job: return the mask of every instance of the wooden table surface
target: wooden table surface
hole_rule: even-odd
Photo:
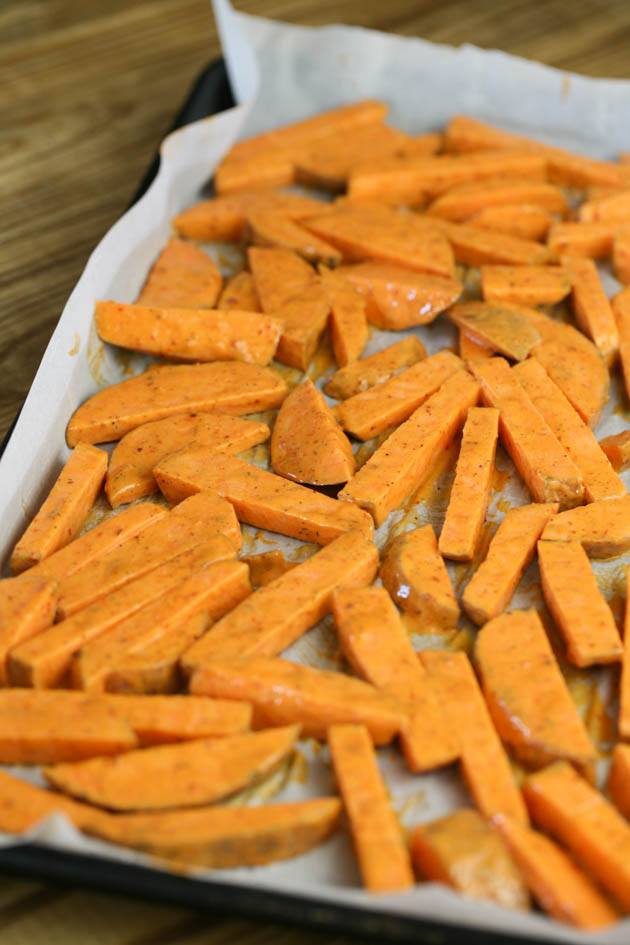
[[[197,73],[220,51],[207,0],[5,0],[0,6],[0,192],[2,196],[0,263],[0,436],[4,433],[26,393],[62,307],[96,242],[127,206],[143,172]],[[630,3],[626,0],[548,0],[544,4],[523,0],[319,0],[240,0],[238,6],[245,11],[308,25],[344,22],[455,44],[466,42],[497,48],[591,75],[630,78]],[[6,877],[0,880],[0,940],[3,945],[67,945],[88,940],[91,945],[260,945],[271,940],[277,945],[342,942],[337,936],[209,915]]]

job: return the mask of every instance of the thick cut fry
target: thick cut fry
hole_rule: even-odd
[[[524,785],[524,794],[532,819],[546,832],[557,838],[604,888],[616,898],[626,910],[630,907],[630,825],[599,792],[585,780],[566,762],[558,762],[527,778]]]
[[[565,256],[582,257],[594,259],[606,258],[612,253],[615,227],[611,224],[597,223],[562,222],[553,224],[548,234],[547,245],[552,259],[557,260]]]
[[[104,451],[80,442],[73,451],[44,502],[13,550],[10,560],[11,572],[17,574],[35,565],[72,541],[81,529],[100,489],[107,469],[107,455]]]
[[[234,159],[227,155],[215,170],[214,183],[216,193],[220,196],[228,196],[243,191],[247,192],[257,188],[277,188],[292,185],[295,181],[294,163],[289,154],[281,149],[275,151],[267,148],[254,156]]]
[[[583,421],[560,389],[549,376],[542,365],[534,359],[529,359],[513,368],[519,382],[558,440],[583,476],[586,497],[589,502],[626,495],[626,487],[612,467],[591,429]]]
[[[282,214],[292,220],[297,220],[324,211],[326,206],[320,201],[291,192],[257,190],[219,197],[198,203],[180,213],[172,222],[175,229],[179,234],[188,238],[204,241],[242,241],[246,234],[248,213],[256,209],[272,210]],[[220,303],[219,307],[236,307],[248,311],[254,310],[247,306],[225,306]],[[232,283],[230,279],[223,295]]]
[[[169,591],[205,563],[229,559],[235,555],[233,546],[222,536],[218,536],[193,548],[134,581],[130,581],[69,618],[10,650],[7,666],[9,678],[13,685],[48,688],[58,685],[63,681],[73,654],[88,642]]]
[[[489,358],[493,356],[495,352],[493,348],[468,335],[464,329],[460,328],[458,334],[458,343],[459,355],[463,360],[467,362],[476,358]]]
[[[546,836],[507,817],[498,817],[496,825],[536,902],[551,917],[581,929],[588,930],[604,928],[617,920],[617,913],[587,875],[580,870],[569,856]]]
[[[567,296],[571,290],[571,282],[563,268],[550,266],[481,266],[482,293],[486,301],[498,304],[508,302],[530,306],[545,304],[555,304]]]
[[[565,512],[555,518],[546,526],[542,536],[544,541],[555,542],[579,541],[590,558],[605,558],[622,554],[630,548],[630,495],[621,498],[598,501],[581,508]]]
[[[630,463],[630,430],[606,437],[599,441],[599,445],[607,457],[614,470],[618,471],[626,469]]]
[[[626,818],[630,818],[630,745],[617,744],[613,751],[612,763],[608,778],[607,789],[611,799],[617,808]]]
[[[625,225],[616,232],[613,244],[612,259],[612,264],[614,273],[617,280],[625,285],[630,284],[630,226]]]
[[[96,393],[75,411],[68,425],[66,436],[70,447],[80,442],[101,442],[118,440],[132,429],[145,423],[182,413],[218,411],[235,415],[254,413],[278,406],[286,396],[287,388],[283,379],[274,371],[257,365],[234,362],[219,362],[208,364],[184,365],[167,365],[152,369],[137,377],[110,386]]]
[[[60,691],[46,692],[34,692],[14,689],[0,691],[0,759],[3,764],[45,764],[60,761],[72,761],[104,755],[112,755],[127,751],[137,746],[138,741],[129,724],[105,704],[86,695]]]
[[[111,454],[105,488],[110,504],[115,508],[121,504],[129,502],[158,491],[158,487],[153,474],[153,468],[163,459],[174,452],[194,446],[210,448],[217,452],[238,453],[267,440],[271,432],[266,424],[222,414],[193,414],[177,415],[137,427],[121,439]]]
[[[274,355],[281,333],[281,324],[270,316],[257,313],[231,311],[188,308],[153,308],[137,305],[126,305],[116,302],[102,301],[96,303],[95,318],[97,332],[102,340],[120,347],[176,360],[200,362],[213,361],[241,361],[254,364],[267,365]]]
[[[72,800],[57,793],[40,788],[0,770],[0,830],[7,833],[16,834],[24,833],[37,825],[40,821],[54,813],[62,813],[76,826],[81,829],[89,822],[107,816],[91,807]]]
[[[435,681],[448,723],[460,740],[460,766],[465,781],[479,811],[489,819],[500,813],[511,816],[521,823],[527,823],[527,813],[506,754],[493,725],[474,673],[467,656],[461,652],[432,651],[426,650],[418,654],[421,661]]]
[[[426,627],[426,632],[430,632],[435,628],[442,630],[456,627],[460,612],[446,567],[438,551],[438,546],[433,527],[428,525],[402,533],[386,546],[379,574],[390,595],[402,610],[418,616]]]
[[[376,262],[366,262],[355,265],[340,267],[337,273],[353,284],[366,300],[366,314],[369,322],[382,329],[396,331],[432,322],[439,313],[455,302],[461,293],[462,287],[456,279],[446,276],[414,272],[404,267]]]
[[[340,498],[370,512],[377,525],[381,524],[392,510],[396,508],[419,487],[429,473],[443,449],[450,443],[464,422],[468,408],[475,405],[479,396],[479,386],[466,372],[461,371],[454,374],[379,447],[339,494]]]
[[[504,308],[501,303],[473,301],[454,305],[448,312],[449,319],[476,341],[514,360],[520,361],[527,357],[535,346],[541,341],[540,336],[536,329],[526,317],[514,309]]]
[[[388,892],[404,890],[414,885],[414,876],[407,847],[376,760],[373,746],[367,729],[360,725],[331,725],[328,735],[328,740],[334,772],[348,817],[357,859],[364,887],[373,892]]]
[[[193,694],[251,702],[253,709],[255,727],[301,724],[303,736],[325,740],[331,724],[365,724],[375,745],[387,744],[407,724],[403,708],[397,700],[362,681],[340,673],[316,669],[284,660],[261,658],[214,660],[195,672],[189,685]]]
[[[349,530],[357,529],[370,536],[372,524],[368,515],[356,508],[351,510],[343,503],[236,458],[202,449],[197,449],[170,456],[155,468],[155,475],[161,490],[172,503],[197,492],[210,489],[216,491],[232,504],[240,521],[305,541],[326,544]]]
[[[538,542],[538,558],[543,592],[546,604],[565,641],[567,648],[567,657],[572,664],[582,667],[618,661],[622,656],[623,648],[612,613],[598,586],[585,551],[577,541],[543,541]]]
[[[231,610],[251,592],[247,566],[240,562],[219,562],[195,572],[172,590],[88,643],[75,655],[71,670],[71,677],[74,688],[95,692],[106,689],[110,670],[126,657],[139,653],[158,640],[179,635],[179,626],[201,613],[214,620]]]
[[[574,315],[579,326],[593,341],[609,365],[615,360],[619,347],[619,336],[612,309],[601,282],[595,263],[589,259],[579,259],[569,256],[562,256],[561,260],[564,268],[572,282],[572,306]]]
[[[343,653],[353,669],[370,683],[399,701],[408,714],[408,720],[400,734],[403,751],[408,766],[412,772],[427,771],[454,761],[460,755],[456,733],[450,731],[430,678],[419,662],[395,607],[386,590],[374,586],[358,590],[336,591],[333,597],[333,611]]]
[[[346,279],[324,267],[320,267],[320,277],[330,309],[330,329],[331,341],[336,362],[342,368],[359,358],[368,340],[368,330],[366,316],[366,301],[358,291]]]
[[[452,223],[438,218],[431,218],[432,222],[450,242],[457,262],[472,266],[479,266],[485,264],[534,265],[543,263],[547,260],[548,252],[547,248],[538,242],[522,239],[502,233],[497,233],[477,225]]]
[[[469,410],[463,432],[461,447],[444,523],[439,542],[439,551],[444,557],[460,561],[471,561],[474,557],[485,520],[492,484],[498,434],[499,411],[492,408],[474,407]]]
[[[246,270],[242,270],[228,280],[216,306],[222,310],[236,310],[254,312],[261,312],[260,302],[252,274]]]
[[[280,212],[267,209],[254,209],[248,213],[247,219],[252,242],[256,245],[276,247],[292,251],[312,262],[320,262],[333,266],[338,265],[341,261],[341,253],[332,245],[314,235],[305,228]]]
[[[141,746],[178,742],[202,738],[218,738],[249,731],[252,714],[251,708],[247,703],[205,698],[197,698],[187,695],[151,696],[125,695],[94,696],[129,724],[140,741]]]
[[[581,474],[525,392],[505,360],[497,357],[483,361],[477,360],[471,363],[471,370],[480,383],[484,402],[500,411],[499,429],[503,444],[536,502],[558,502],[560,508],[573,508],[584,500],[584,484]]]
[[[624,620],[624,647],[619,685],[619,709],[617,722],[618,736],[624,740],[630,740],[630,595],[629,591],[630,577],[626,569],[626,602]]]
[[[535,609],[502,615],[486,623],[477,637],[475,652],[476,664],[481,676],[484,694],[494,724],[503,742],[509,746],[519,761],[528,766],[539,768],[557,759],[565,759],[579,766],[588,765],[596,760],[596,750],[578,713],[564,678],[558,666],[543,626]]]
[[[411,336],[385,349],[338,370],[324,386],[325,393],[337,399],[346,399],[379,384],[383,383],[424,358],[426,354],[423,344],[416,337]]]
[[[138,305],[165,308],[212,308],[216,303],[222,284],[222,277],[216,265],[206,252],[183,240],[171,239],[156,260],[137,299]]]
[[[556,504],[541,504],[535,503],[508,510],[490,544],[486,558],[477,570],[466,587],[462,599],[463,607],[470,619],[480,626],[503,612],[507,607],[525,570],[533,559],[537,543],[546,525],[556,513],[558,508]]]
[[[578,220],[585,222],[603,222],[610,221],[622,223],[630,222],[630,191],[624,190],[587,200],[582,203],[578,210]]]
[[[299,733],[298,725],[260,732],[229,736],[219,739],[203,739],[132,751],[120,759],[100,758],[73,764],[60,764],[44,769],[44,776],[50,785],[73,797],[115,811],[156,810],[212,804],[241,790],[254,786],[274,772],[290,754]]]
[[[473,216],[469,221],[474,226],[502,233],[525,240],[536,241],[545,241],[555,218],[550,212],[534,205],[522,205],[489,206]]]
[[[555,213],[564,214],[570,209],[565,195],[558,187],[542,182],[510,180],[488,181],[484,183],[466,184],[454,187],[435,200],[428,208],[426,212],[430,215],[457,222],[464,222],[486,208],[507,205],[527,205],[540,207]]]
[[[255,286],[263,311],[270,314],[275,313],[290,301],[316,282],[316,274],[313,268],[295,253],[287,249],[258,247],[251,246],[248,250],[248,259]]]
[[[469,898],[493,901],[507,908],[525,910],[529,909],[529,896],[519,871],[501,838],[494,828],[474,810],[462,809],[416,828],[412,834],[411,851],[415,868],[422,878],[450,886]]]
[[[54,582],[41,575],[28,573],[19,577],[0,581],[0,685],[5,686],[7,682],[6,662],[8,653],[13,647],[45,630],[53,623],[57,602],[57,588]]]
[[[181,663],[185,671],[190,672],[213,661],[239,657],[276,656],[298,639],[303,633],[331,611],[333,591],[338,588],[359,588],[374,580],[378,565],[378,554],[372,542],[356,531],[342,536],[306,561],[277,578],[244,601],[221,620],[183,655]]]
[[[614,296],[612,303],[612,308],[618,329],[619,339],[619,349],[622,372],[626,391],[626,396],[630,399],[630,287],[619,292]]]
[[[328,485],[348,482],[355,470],[355,463],[350,442],[338,425],[323,396],[307,377],[303,382],[295,387],[284,401],[279,411],[274,425],[271,443],[271,466],[274,472],[290,480],[315,485]]]
[[[337,406],[335,413],[342,427],[356,438],[367,441],[392,426],[397,426],[409,418],[431,395],[435,394],[446,380],[457,372],[461,372],[463,365],[461,359],[445,349],[413,365],[387,381],[372,387],[347,399]]]
[[[240,559],[248,565],[251,583],[254,589],[265,586],[292,569],[298,566],[298,562],[288,561],[280,551],[272,551],[249,555],[245,555]]]
[[[327,298],[319,282],[306,287],[286,303],[275,313],[276,319],[282,323],[282,332],[275,357],[277,361],[306,372],[327,325],[330,308]]]

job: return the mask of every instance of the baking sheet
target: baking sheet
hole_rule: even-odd
[[[466,48],[458,50],[341,26],[307,30],[236,14],[224,0],[217,0],[215,7],[232,83],[239,107],[175,133],[164,142],[160,172],[148,193],[107,235],[96,250],[69,301],[47,351],[11,441],[0,464],[0,509],[5,527],[2,550],[5,557],[67,456],[62,436],[71,410],[98,387],[139,371],[145,360],[102,347],[91,326],[94,300],[108,297],[132,301],[155,255],[167,238],[171,215],[198,198],[214,164],[244,127],[248,134],[371,94],[390,101],[393,121],[412,133],[441,127],[452,113],[463,111],[594,155],[608,156],[629,145],[623,134],[630,112],[630,83],[575,78],[500,54]],[[221,883],[230,883],[407,916],[421,916],[546,939],[624,943],[628,941],[629,920],[608,932],[586,937],[537,915],[520,916],[491,905],[467,901],[442,887],[424,883],[405,895],[369,896],[361,891],[348,839],[342,832],[323,847],[293,861],[260,869],[194,874]],[[395,751],[380,752],[382,765],[403,823],[412,826],[470,802],[454,771],[423,777],[408,775]],[[268,796],[284,801],[333,791],[325,748],[304,742],[294,763],[247,801],[258,804]],[[58,815],[32,833],[37,841],[65,849],[147,864],[146,858],[81,836]],[[430,520],[439,526],[448,494],[449,471],[423,492],[426,500],[395,516],[377,533],[380,544],[391,527],[401,529]],[[300,640],[287,655],[316,665],[337,666],[340,660],[329,621]],[[528,501],[506,458],[500,456],[498,477],[504,481],[504,494],[493,501],[489,518],[496,523],[509,503]],[[304,556],[304,546],[246,529],[248,551],[280,546],[291,556]],[[623,560],[595,566],[605,592],[615,600],[621,582]],[[431,351],[453,342],[452,330],[440,324],[416,331]],[[534,568],[526,575],[513,607],[534,605],[540,600]],[[627,426],[618,396],[598,427],[601,436]],[[571,683],[577,694],[590,688],[589,675],[573,671]],[[368,353],[401,337],[375,331]],[[236,262],[234,253],[218,253],[225,270]],[[416,637],[416,645],[440,645],[444,640]],[[327,367],[326,352],[316,358],[316,373]],[[258,448],[249,458],[264,464],[265,450]],[[38,778],[31,769],[12,769],[22,777]],[[462,567],[453,572],[457,582],[467,579]],[[260,81],[256,107],[250,107]]]

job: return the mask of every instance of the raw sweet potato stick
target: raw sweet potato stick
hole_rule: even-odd
[[[561,256],[561,262],[572,283],[572,305],[574,314],[579,326],[593,341],[609,365],[615,361],[619,347],[619,335],[612,309],[601,282],[595,263],[588,259],[580,259],[570,256]]]
[[[149,696],[128,694],[92,696],[129,724],[138,738],[141,746],[145,746],[206,738],[219,738],[249,731],[252,714],[251,706],[244,702],[199,698],[188,695]],[[80,693],[73,693],[78,698],[82,697]]]
[[[561,189],[544,182],[508,180],[489,180],[483,183],[461,184],[450,189],[433,201],[427,209],[427,214],[456,222],[465,222],[486,208],[494,208],[506,205],[524,205],[536,206],[560,214],[565,214],[569,208],[567,200]]]
[[[473,216],[469,222],[475,226],[522,239],[532,241],[544,241],[555,219],[551,213],[535,205],[520,204],[488,207]]]
[[[368,330],[366,318],[366,301],[352,284],[341,275],[323,267],[320,267],[320,277],[330,308],[330,325],[331,341],[336,362],[341,368],[359,359],[368,339]]]
[[[622,190],[614,193],[583,201],[578,210],[578,219],[585,222],[613,221],[622,223],[630,222],[630,191]]]
[[[26,573],[17,578],[11,578],[0,581],[0,685],[7,685],[6,661],[8,652],[18,644],[34,636],[48,628],[54,621],[57,602],[57,584],[41,575]]]
[[[278,247],[292,251],[312,262],[321,262],[327,265],[336,266],[341,262],[342,256],[338,249],[316,236],[303,226],[279,212],[272,209],[254,209],[247,214],[249,234],[254,245]]]
[[[361,359],[337,371],[324,387],[326,394],[337,399],[345,399],[362,392],[378,384],[384,383],[401,371],[423,359],[426,355],[424,345],[414,336],[410,336],[377,353]]]
[[[601,223],[562,222],[553,224],[548,233],[547,243],[551,258],[558,261],[566,256],[581,258],[600,259],[608,257],[612,252],[616,228],[614,224]]]
[[[224,289],[218,301],[217,308],[224,310],[235,310],[257,312],[261,311],[260,303],[252,274],[246,270],[242,270],[234,275],[227,281]]]
[[[618,281],[627,286],[630,282],[630,222],[616,230],[613,244],[612,257],[612,265],[614,274]]]
[[[630,286],[617,293],[612,300],[612,309],[616,322],[619,338],[619,349],[620,359],[626,394],[630,397]]]
[[[180,239],[171,239],[156,260],[136,301],[139,306],[151,306],[163,308],[212,308],[217,300],[222,284],[222,277],[216,265],[207,253],[190,243]]]
[[[618,743],[614,748],[607,786],[608,794],[619,811],[628,819],[630,812],[630,745]]]
[[[520,361],[527,357],[535,346],[541,340],[538,332],[528,319],[515,309],[506,308],[500,303],[474,301],[458,304],[452,307],[448,314],[448,318],[475,340],[514,360]]]
[[[326,206],[322,202],[296,193],[270,190],[247,191],[227,196],[219,196],[196,204],[178,214],[172,221],[175,230],[181,235],[191,239],[206,241],[242,241],[246,234],[248,212],[255,209],[271,209],[281,213],[290,219],[299,221],[303,217],[323,212]],[[229,280],[224,290],[223,295],[229,290],[236,276]],[[246,311],[253,311],[249,306],[237,306]],[[231,307],[219,303],[219,308]]]
[[[626,741],[630,740],[630,594],[627,593],[624,619],[623,652],[619,689],[619,711],[617,725],[619,737]],[[626,568],[626,591],[630,584],[630,575]]]
[[[501,233],[496,233],[489,229],[477,226],[472,223],[464,224],[453,223],[437,218],[431,218],[432,223],[448,240],[452,248],[456,261],[469,266],[479,266],[485,264],[534,265],[545,263],[549,253],[546,247],[535,241],[527,240]]]
[[[588,505],[561,513],[547,524],[542,536],[543,540],[556,542],[579,541],[590,558],[605,558],[621,554],[630,548],[630,496],[626,496],[593,502]]]
[[[486,301],[494,303],[510,302],[527,306],[557,303],[567,296],[571,290],[571,282],[563,268],[554,266],[492,266],[481,266],[481,280],[483,297]]]

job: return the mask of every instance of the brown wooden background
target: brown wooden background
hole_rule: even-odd
[[[4,433],[28,389],[55,322],[93,246],[126,207],[145,168],[196,75],[219,51],[208,0],[0,0],[0,436]],[[238,0],[237,7],[248,12],[308,25],[346,22],[453,44],[469,42],[537,59],[558,67],[597,76],[630,77],[630,2],[626,0],[313,0]],[[95,945],[267,945],[311,945],[344,941],[334,936],[276,927],[268,923],[231,920],[91,893],[0,877],[0,941],[5,945],[71,945],[83,941]]]

